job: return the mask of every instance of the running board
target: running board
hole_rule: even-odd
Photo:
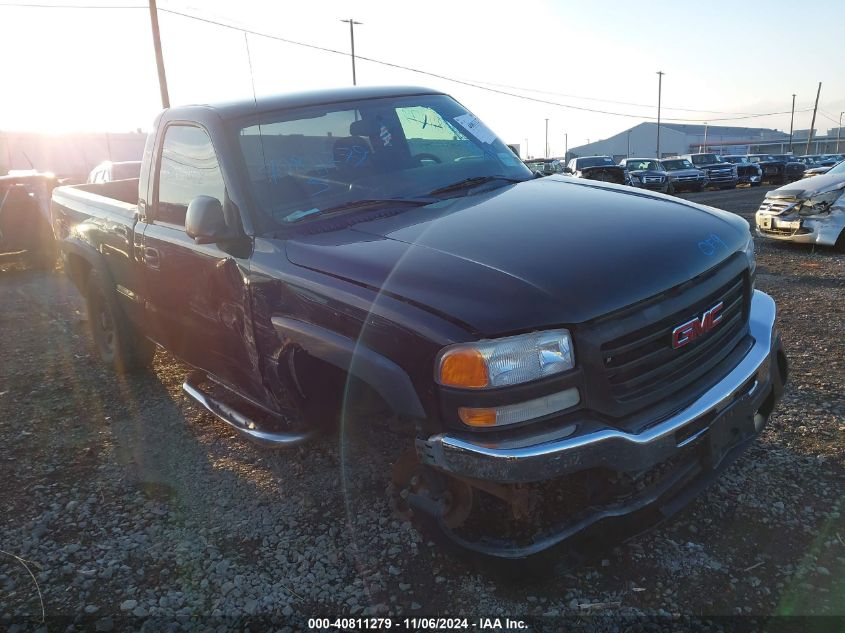
[[[310,440],[316,435],[317,431],[313,430],[297,433],[272,432],[261,430],[257,424],[230,406],[209,396],[187,379],[182,386],[185,393],[215,416],[232,427],[239,433],[251,441],[262,446],[272,448],[285,448],[298,446]]]

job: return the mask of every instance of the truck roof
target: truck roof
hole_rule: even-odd
[[[189,118],[198,110],[213,110],[223,119],[233,119],[251,115],[298,107],[363,99],[430,94],[444,94],[440,91],[418,86],[378,86],[376,87],[352,87],[298,92],[258,97],[251,99],[209,104],[196,104],[173,107],[167,110],[169,118],[182,117]]]

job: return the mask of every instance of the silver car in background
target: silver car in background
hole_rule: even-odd
[[[841,162],[825,174],[791,183],[769,192],[756,213],[755,219],[757,234],[761,237],[785,241],[833,246],[841,252],[845,252],[845,162]]]

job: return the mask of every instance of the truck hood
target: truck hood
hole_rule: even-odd
[[[290,262],[374,289],[458,321],[476,335],[491,336],[538,328],[581,323],[660,293],[714,267],[744,246],[749,234],[746,222],[737,216],[657,194],[651,195],[626,187],[551,176],[404,211],[388,217],[350,216],[345,225],[287,240],[285,247]]]
[[[663,176],[667,176],[666,172],[654,170],[629,170],[629,173],[635,175],[640,176],[659,177]]]
[[[625,169],[618,165],[598,165],[596,166],[584,167],[578,170],[579,171],[584,174],[588,174],[594,172],[606,171],[613,172],[617,172],[624,173]]]
[[[785,198],[806,199],[818,194],[839,188],[845,187],[845,174],[841,173],[835,174],[824,174],[808,178],[792,183],[785,185],[773,191],[767,193],[767,198]]]

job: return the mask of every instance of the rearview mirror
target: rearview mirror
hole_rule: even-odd
[[[227,236],[227,228],[221,202],[217,198],[202,195],[196,197],[190,202],[186,214],[185,227],[187,235],[195,240],[199,244],[214,243]]]

